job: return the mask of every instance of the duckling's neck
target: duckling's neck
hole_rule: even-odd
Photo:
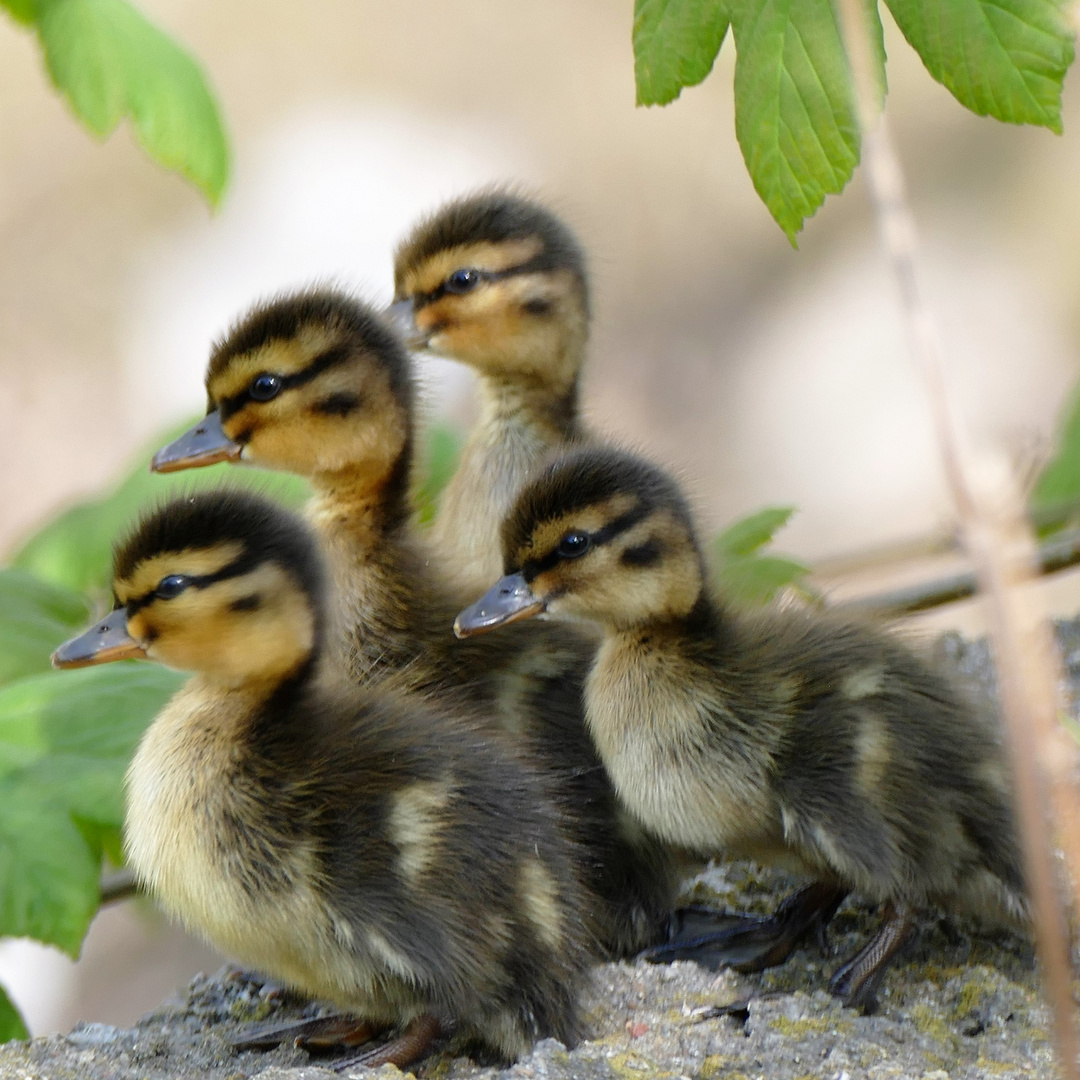
[[[431,539],[464,593],[482,592],[503,571],[498,530],[522,485],[536,466],[553,448],[581,436],[578,421],[578,381],[576,376],[567,384],[555,384],[542,380],[480,373],[481,417],[467,439],[458,469],[444,491]]]
[[[328,638],[330,653],[356,677],[363,678],[415,664],[423,648],[421,631],[426,627],[427,559],[411,528],[411,507],[407,487],[407,470],[373,478],[357,470],[344,469],[333,473],[321,473],[312,478],[315,491],[308,517],[321,536],[335,586],[330,605],[331,626]],[[446,616],[445,627],[451,626],[454,608]]]
[[[476,429],[478,434],[494,430],[505,431],[509,428],[531,432],[534,438],[548,446],[578,438],[579,380],[576,373],[569,382],[555,382],[535,377],[512,376],[483,372],[480,377],[481,417]]]
[[[368,470],[347,466],[341,469],[316,472],[311,479],[315,494],[311,511],[312,520],[323,532],[348,534],[356,546],[368,546],[376,544],[388,533],[404,525],[410,517],[408,494],[408,456],[403,454],[390,469],[375,476]]]
[[[613,635],[647,636],[652,635],[662,639],[678,638],[683,640],[714,639],[721,630],[724,623],[724,616],[722,610],[703,587],[688,611],[659,613],[649,618],[609,623],[609,632]]]
[[[296,662],[285,668],[277,667],[263,671],[236,673],[224,671],[201,671],[194,676],[191,685],[198,685],[205,696],[227,696],[237,701],[243,701],[252,713],[270,705],[278,708],[283,702],[290,701],[313,680],[323,668],[314,650],[296,658]],[[321,639],[322,630],[320,625],[316,635]]]

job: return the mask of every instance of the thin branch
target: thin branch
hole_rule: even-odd
[[[877,594],[840,601],[830,606],[835,610],[890,615],[913,614],[972,596],[978,589],[978,578],[974,572],[968,571]],[[1050,574],[1080,563],[1080,528],[1062,534],[1039,546],[1036,556],[1039,570],[1043,574]]]
[[[865,0],[835,0],[851,66],[862,137],[863,164],[885,251],[898,285],[914,358],[924,379],[943,467],[963,528],[966,545],[987,600],[1003,710],[1010,735],[1015,792],[1036,941],[1053,1016],[1053,1035],[1065,1080],[1077,1079],[1077,1042],[1064,920],[1057,894],[1052,855],[1047,840],[1047,814],[1041,791],[1047,786],[1075,886],[1080,880],[1080,865],[1068,848],[1079,848],[1077,803],[1072,783],[1076,754],[1057,738],[1065,735],[1056,719],[1059,662],[1045,617],[1038,616],[1030,589],[1022,593],[1013,587],[1034,576],[1035,544],[1012,483],[999,484],[993,494],[974,493],[967,451],[945,385],[937,325],[921,291],[917,268],[917,237],[900,164],[879,109]]]
[[[138,884],[132,871],[126,868],[103,875],[100,885],[100,902],[102,906],[131,898],[137,895],[140,891]]]

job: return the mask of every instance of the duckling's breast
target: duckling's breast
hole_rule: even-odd
[[[772,760],[767,746],[749,739],[740,739],[725,713],[724,703],[677,652],[655,647],[649,637],[635,634],[609,637],[601,647],[587,685],[587,717],[594,741],[621,799],[641,823],[663,840],[708,855],[749,856],[772,862],[788,862],[771,778]]]
[[[355,931],[325,900],[319,856],[313,841],[303,839],[302,828],[291,835],[280,826],[280,811],[290,793],[257,788],[245,775],[241,735],[250,710],[232,695],[209,695],[193,681],[172,699],[145,735],[128,772],[125,847],[132,868],[165,909],[228,956],[308,993],[344,1004],[364,1003],[366,1010],[391,1018],[401,1016],[401,1002],[391,1005],[385,981],[365,958],[366,946],[353,940]]]

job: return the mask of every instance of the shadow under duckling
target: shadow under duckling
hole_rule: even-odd
[[[414,387],[408,351],[386,322],[371,309],[338,291],[316,290],[285,296],[255,308],[214,347],[207,372],[208,417],[156,455],[153,466],[162,472],[225,460],[239,460],[308,476],[315,492],[308,513],[329,558],[334,584],[335,628],[330,640],[354,678],[365,685],[389,676],[418,694],[462,702],[491,716],[551,779],[569,836],[584,849],[595,934],[602,957],[623,957],[665,940],[680,879],[676,855],[646,835],[621,808],[585,728],[581,693],[595,643],[564,628],[535,625],[510,638],[457,642],[451,627],[464,600],[441,577],[444,560],[435,558],[413,528],[409,485],[413,453]]]
[[[576,852],[566,840],[542,780],[469,721],[391,693],[365,692],[347,680],[325,654],[326,610],[323,575],[312,536],[294,516],[252,495],[221,491],[181,498],[148,515],[114,553],[115,609],[102,623],[57,649],[54,665],[72,667],[142,656],[194,673],[147,729],[128,772],[125,847],[131,868],[164,908],[224,952],[291,987],[360,1015],[366,1035],[394,1025],[399,1037],[340,1064],[406,1064],[423,1055],[437,1033],[456,1026],[508,1061],[549,1035],[571,1045],[579,1038],[578,994],[590,955]]]
[[[418,224],[396,249],[395,260],[395,302],[391,309],[403,327],[410,345],[469,365],[479,375],[480,417],[466,439],[459,467],[443,492],[432,532],[435,548],[454,566],[458,581],[475,592],[501,573],[498,529],[526,477],[551,450],[582,438],[578,415],[580,371],[584,363],[590,316],[588,281],[584,253],[570,229],[542,204],[498,188],[451,201]]]
[[[588,726],[621,799],[642,825],[662,839],[706,855],[749,858],[804,873],[814,882],[783,903],[774,917],[712,936],[718,959],[751,970],[782,962],[807,931],[823,928],[849,890],[884,905],[881,932],[835,973],[830,988],[847,1003],[871,1011],[886,967],[915,931],[915,909],[932,904],[1009,921],[1025,920],[1027,910],[1006,765],[989,729],[950,683],[897,639],[872,628],[814,613],[771,609],[747,616],[726,611],[713,599],[690,511],[673,479],[648,462],[612,448],[576,450],[549,463],[521,493],[502,531],[506,576],[457,619],[456,632],[471,635],[538,614],[598,622],[605,636],[585,687]],[[680,950],[660,948],[656,954],[668,959]]]

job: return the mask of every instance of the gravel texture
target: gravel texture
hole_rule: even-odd
[[[796,951],[785,965],[758,975],[712,972],[685,961],[668,966],[622,963],[597,967],[585,1001],[591,1037],[571,1051],[549,1039],[508,1070],[477,1062],[453,1038],[415,1071],[434,1080],[647,1080],[724,1077],[733,1080],[849,1080],[900,1077],[916,1080],[972,1080],[977,1077],[1056,1078],[1048,1032],[1049,1013],[1041,999],[1031,940],[1020,934],[987,931],[966,920],[929,912],[914,946],[886,975],[877,1014],[865,1018],[841,1007],[827,992],[828,974],[876,929],[876,916],[855,899],[841,908],[830,927],[827,957],[815,943]],[[0,1046],[0,1077],[4,1080],[188,1080],[333,1080],[332,1059],[316,1059],[297,1049],[235,1053],[227,1038],[253,1022],[315,1015],[314,1007],[290,996],[274,999],[244,975],[226,969],[199,979],[129,1030],[87,1023],[70,1034]],[[742,863],[710,867],[688,886],[691,899],[735,911],[769,912],[798,883],[785,875]],[[988,645],[948,635],[937,644],[939,655],[981,696],[995,696]],[[1080,689],[1080,620],[1058,624],[1071,690]],[[348,1069],[345,1076],[401,1076],[392,1065],[378,1070]]]

